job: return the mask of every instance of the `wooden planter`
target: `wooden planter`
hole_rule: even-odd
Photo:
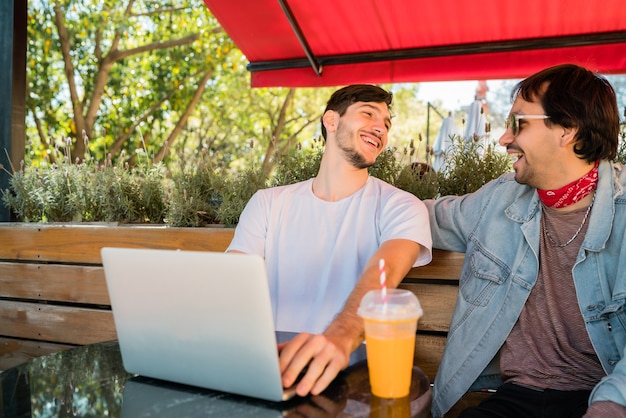
[[[0,371],[37,356],[80,345],[117,339],[99,251],[104,246],[209,251],[224,251],[232,239],[234,228],[173,228],[165,226],[113,226],[105,224],[85,225],[81,224],[71,225],[6,223],[0,225]],[[412,269],[400,286],[417,293],[425,313],[419,323],[416,355],[423,370],[433,379],[439,364],[457,292],[463,254],[435,250],[433,261],[428,266]]]
[[[116,339],[116,335],[100,257],[100,249],[105,246],[122,247],[224,251],[232,238],[234,229],[224,228],[172,228],[164,226],[112,226],[108,224],[82,225],[67,225],[18,223],[14,224],[0,224],[0,371],[34,357],[78,345]]]

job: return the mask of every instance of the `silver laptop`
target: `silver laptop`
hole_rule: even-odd
[[[128,372],[159,379],[273,401],[285,400],[294,395],[294,390],[283,390],[279,368],[277,346],[265,266],[262,257],[252,255],[206,252],[143,249],[102,248],[101,255],[124,367]]]
[[[262,400],[247,399],[243,406],[240,397],[225,395],[219,392],[208,393],[202,389],[189,386],[176,385],[171,383],[139,376],[126,380],[124,385],[122,406],[120,414],[121,418],[138,418],[142,417],[161,418],[206,417],[222,417],[242,416],[258,418],[282,418],[290,415],[299,402],[269,402]]]

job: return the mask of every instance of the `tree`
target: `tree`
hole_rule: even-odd
[[[204,149],[213,154],[217,164],[224,167],[260,164],[266,176],[273,170],[276,155],[299,142],[298,135],[314,137],[326,89],[250,89],[244,58],[203,4],[187,0],[164,2],[144,0],[109,0],[101,3],[91,0],[58,0],[50,4],[42,0],[35,0],[30,4],[29,21],[28,119],[31,160],[54,155],[50,150],[59,141],[72,140],[72,159],[82,159],[86,149],[101,160],[108,154],[134,162],[140,150],[155,162],[166,160],[170,149],[176,149],[175,158],[191,158]]]
[[[325,103],[334,88],[289,89],[285,88],[250,88],[246,60],[200,0],[33,0],[29,4],[29,38],[27,148],[30,160],[35,161],[55,155],[51,150],[57,143],[71,141],[72,160],[81,159],[86,151],[101,162],[108,155],[132,164],[140,156],[154,162],[164,162],[173,172],[193,162],[201,155],[210,157],[215,166],[236,171],[257,166],[267,177],[271,173],[278,158],[296,146],[313,146],[314,140],[320,136],[319,121]],[[416,86],[408,85],[393,86],[398,117],[394,122],[393,137],[400,141],[389,143],[401,149],[422,132],[423,104],[416,100]],[[425,153],[425,146],[414,141],[420,154]]]
[[[160,149],[154,157],[158,160],[163,159],[164,137],[171,146],[180,133],[186,120],[193,111],[222,57],[233,49],[233,45],[206,8],[189,1],[179,1],[176,6],[165,2],[128,0],[124,1],[61,0],[48,4],[41,0],[32,2],[29,14],[29,85],[28,110],[38,134],[42,152],[61,136],[73,138],[72,159],[83,158],[87,143],[82,138],[94,139],[100,152],[118,154],[123,148],[132,153],[131,137],[155,138]]]

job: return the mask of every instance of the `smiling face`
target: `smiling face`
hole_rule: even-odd
[[[529,185],[539,189],[548,189],[555,188],[554,184],[561,178],[561,157],[565,151],[564,147],[560,146],[563,129],[556,125],[551,123],[549,119],[528,119],[520,118],[519,123],[519,131],[517,135],[513,135],[513,130],[509,126],[499,141],[500,145],[505,146],[513,161],[513,167],[515,171],[515,178],[517,182]],[[528,102],[518,95],[512,107],[511,114],[524,115],[544,115],[545,111],[538,101]]]
[[[391,116],[386,104],[373,102],[356,102],[349,106],[344,114],[340,118],[337,112],[331,111],[335,126],[327,126],[327,130],[334,133],[336,146],[345,159],[354,167],[360,169],[367,168],[373,165],[376,159],[388,144],[388,133],[391,127]]]

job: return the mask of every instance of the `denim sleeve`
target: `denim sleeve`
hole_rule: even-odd
[[[432,200],[425,200],[424,203],[428,209],[431,231],[433,239],[433,247],[458,252],[466,252],[468,240],[471,234],[479,224],[481,218],[491,197],[496,191],[501,182],[497,179],[484,186],[476,192],[460,196],[445,196]]]
[[[626,407],[626,356],[622,356],[622,359],[617,364],[612,373],[606,376],[596,385],[591,394],[589,402],[591,404],[602,401],[610,401]]]

